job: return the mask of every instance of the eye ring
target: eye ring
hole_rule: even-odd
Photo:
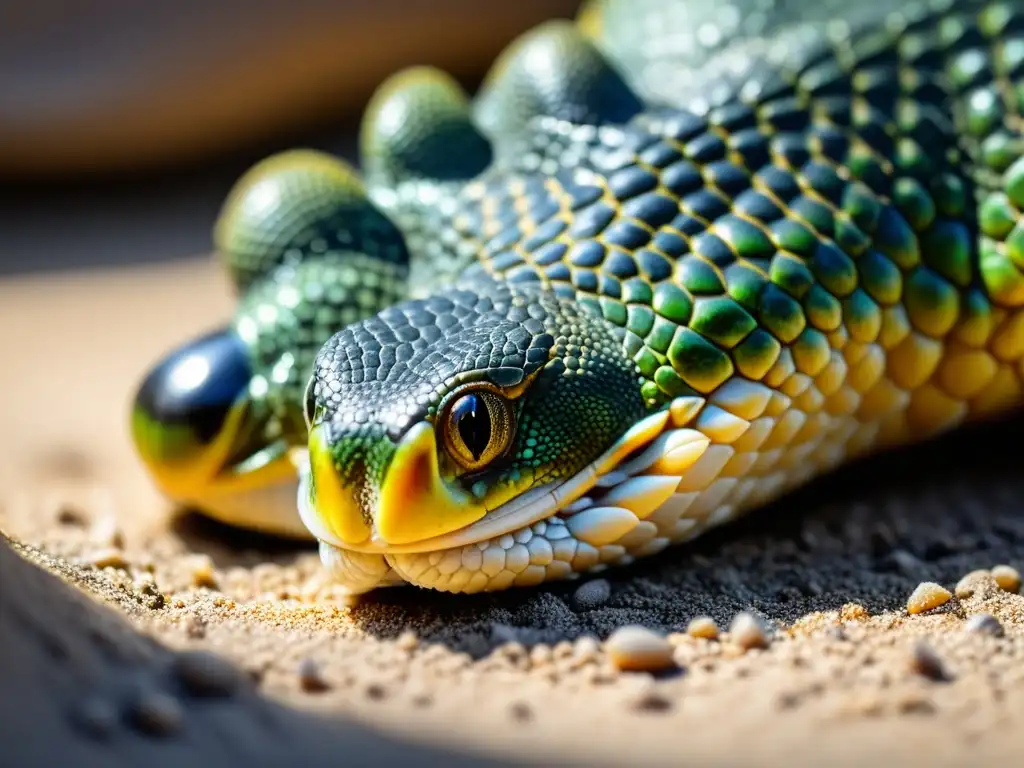
[[[488,388],[478,387],[454,393],[440,420],[443,443],[448,455],[463,469],[468,472],[479,470],[505,453],[511,445],[516,426],[515,416],[511,403],[500,394]]]

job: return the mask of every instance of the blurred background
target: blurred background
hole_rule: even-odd
[[[49,517],[35,508],[41,489],[102,485],[143,524],[160,524],[159,515],[143,516],[139,510],[161,509],[153,486],[136,459],[128,435],[128,407],[142,375],[164,352],[226,320],[235,306],[225,278],[210,255],[212,227],[227,191],[248,166],[272,152],[298,146],[328,150],[354,161],[359,118],[374,88],[393,71],[421,63],[445,68],[473,90],[501,49],[519,34],[547,18],[574,16],[578,0],[518,0],[510,4],[465,0],[177,0],[169,4],[135,0],[0,2],[0,394],[0,490],[0,513],[14,534],[33,539]]]
[[[173,3],[141,3],[129,0],[10,2],[0,10],[0,275],[169,260],[208,251],[212,221],[229,186],[248,165],[270,152],[300,144],[355,157],[354,132],[363,107],[375,86],[391,72],[408,65],[431,64],[447,69],[472,88],[497,52],[516,35],[545,18],[573,15],[579,3],[573,0],[518,0],[513,3],[484,3],[467,0],[179,0]]]

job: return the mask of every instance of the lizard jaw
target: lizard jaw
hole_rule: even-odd
[[[577,576],[626,555],[618,542],[673,497],[684,473],[702,456],[711,440],[700,430],[687,427],[705,402],[702,398],[678,398],[669,409],[652,414],[637,424],[601,457],[569,480],[532,489],[461,530],[426,541],[384,548],[344,545],[326,528],[310,502],[308,458],[300,449],[292,456],[300,476],[298,504],[301,517],[320,542],[321,559],[339,585],[354,595],[401,583],[454,592],[492,591],[515,585],[528,586],[552,580]]]

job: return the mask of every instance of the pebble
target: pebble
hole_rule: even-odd
[[[421,690],[411,695],[410,701],[415,707],[420,708],[429,707],[433,702],[433,697],[429,691]]]
[[[955,586],[954,591],[955,595],[961,599],[966,599],[972,597],[978,589],[980,582],[991,578],[990,572],[986,570],[975,570],[962,577]]]
[[[673,706],[672,700],[662,693],[656,690],[651,689],[642,691],[632,697],[630,701],[632,707],[638,711],[658,713],[670,711]]]
[[[770,644],[769,638],[761,621],[751,613],[743,611],[737,614],[730,624],[729,631],[730,637],[737,645],[746,650],[767,648]]]
[[[939,607],[946,604],[954,595],[939,584],[932,582],[921,582],[907,600],[907,611],[911,614],[919,614]]]
[[[913,671],[922,676],[935,681],[943,681],[948,679],[943,663],[934,650],[926,643],[922,641],[915,645],[911,658],[911,667]]]
[[[638,676],[626,681],[623,703],[629,708],[639,712],[666,712],[672,708],[672,701],[660,690],[658,685],[651,676]]]
[[[575,642],[573,648],[573,657],[581,662],[588,662],[595,661],[599,658],[600,652],[600,643],[592,636],[586,635],[578,638]]]
[[[203,555],[197,555],[193,562],[190,576],[193,586],[198,587],[205,587],[211,589],[216,589],[218,585],[212,561],[209,556]]]
[[[1013,593],[1018,593],[1021,587],[1022,581],[1021,575],[1016,568],[1006,565],[998,565],[991,569],[991,576],[1002,590]]]
[[[300,686],[303,691],[310,693],[322,692],[328,690],[330,686],[324,677],[318,663],[314,660],[310,658],[305,658],[300,662],[298,670],[299,680]]]
[[[983,613],[972,615],[965,623],[965,630],[969,632],[986,635],[994,637],[1002,637],[1004,634],[1004,630],[1000,622],[992,614]]]
[[[522,702],[513,702],[509,708],[509,712],[512,718],[518,722],[528,722],[533,719],[533,712],[529,704]]]
[[[102,569],[109,567],[117,569],[127,569],[129,564],[123,552],[119,549],[112,547],[107,547],[93,551],[85,559],[97,568]]]
[[[147,607],[153,610],[159,610],[166,606],[166,599],[157,586],[154,581],[145,581],[138,586],[139,591],[143,594],[148,596],[146,603]]]
[[[497,653],[513,662],[520,662],[528,657],[528,653],[525,646],[517,640],[504,642],[496,650]],[[496,627],[503,625],[494,625]]]
[[[375,701],[381,701],[387,698],[387,690],[381,683],[369,683],[364,690],[364,695],[369,699]]]
[[[562,640],[555,644],[552,650],[552,655],[555,660],[565,660],[571,658],[573,655],[573,644],[567,640]]]
[[[416,649],[419,645],[419,638],[414,632],[407,630],[401,633],[396,640],[396,646],[401,650],[410,652]]]
[[[211,653],[199,651],[187,651],[178,655],[173,662],[172,671],[187,692],[195,697],[227,697],[236,692],[241,683],[241,676],[229,662]]]
[[[124,547],[124,535],[115,516],[111,514],[104,514],[96,519],[89,529],[89,537],[93,544],[101,547],[120,548]]]
[[[690,637],[712,640],[717,639],[720,633],[718,626],[712,618],[704,616],[693,618],[689,623],[686,632]]]
[[[159,691],[143,691],[133,704],[130,712],[131,720],[140,731],[155,736],[167,736],[176,732],[181,728],[184,718],[184,712],[178,701],[169,695]]]
[[[673,656],[674,650],[670,642],[660,634],[641,626],[624,626],[614,631],[606,640],[605,648],[612,663],[617,669],[625,671],[644,671],[651,672],[666,669],[675,665]]]
[[[611,586],[607,579],[599,578],[587,582],[578,587],[574,594],[574,601],[578,607],[587,610],[599,607],[608,601],[611,595]]]
[[[542,667],[550,663],[553,657],[552,648],[545,644],[541,643],[532,647],[529,652],[529,658],[532,665],[536,667]]]
[[[61,525],[74,526],[83,526],[87,523],[88,517],[82,510],[74,506],[64,504],[59,506],[57,513],[57,520]]]

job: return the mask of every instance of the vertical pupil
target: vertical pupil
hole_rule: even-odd
[[[479,460],[489,444],[491,435],[491,427],[489,415],[486,405],[478,395],[468,395],[460,399],[456,407],[456,422],[459,433],[465,445],[472,454],[475,460]]]
[[[316,402],[315,394],[315,390],[312,380],[307,386],[304,406],[306,419],[308,425],[311,425],[313,419]]]

